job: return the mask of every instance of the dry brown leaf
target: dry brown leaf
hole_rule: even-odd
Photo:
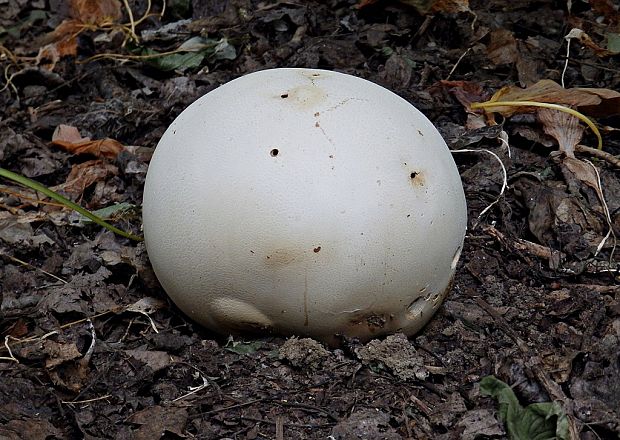
[[[99,140],[88,140],[76,143],[60,141],[54,141],[53,144],[61,147],[74,154],[90,154],[97,157],[103,157],[111,159],[115,158],[124,148],[120,142],[110,138],[107,138]]]
[[[81,358],[82,356],[74,342],[66,343],[59,343],[48,339],[43,342],[43,350],[48,356],[45,362],[45,368],[52,368],[69,361]]]
[[[469,4],[469,0],[399,0],[400,3],[413,7],[419,14],[424,15],[433,12],[455,13],[464,12],[470,12]],[[378,2],[380,0],[360,0],[356,7],[360,9]]]
[[[441,80],[438,84],[443,87],[447,88],[464,107],[469,108],[470,104],[474,102],[478,102],[484,100],[484,93],[480,84],[476,82],[466,81],[462,81],[458,80],[456,81]]]
[[[38,64],[52,71],[57,63],[64,56],[77,56],[77,38],[79,33],[90,27],[108,25],[118,21],[122,18],[121,4],[119,0],[70,0],[69,14],[72,18],[63,20],[53,31],[43,36],[39,42],[40,49],[36,58]]]
[[[498,29],[491,32],[490,37],[490,41],[487,47],[487,56],[494,65],[510,64],[517,61],[519,57],[517,42],[512,32],[506,29]]]
[[[92,160],[80,164],[74,165],[69,175],[64,183],[55,187],[51,188],[56,191],[62,191],[74,199],[79,199],[86,188],[98,181],[103,181],[109,176],[117,175],[118,171],[117,167],[102,160]]]
[[[576,107],[583,113],[598,116],[620,114],[620,93],[609,89],[597,88],[575,88],[565,89],[552,80],[544,79],[525,89],[514,86],[507,86],[497,91],[491,99],[496,105],[485,107],[486,112],[497,112],[507,117],[519,113],[529,113],[534,111],[534,107],[522,107],[502,106],[501,101],[532,101],[544,103],[552,103],[564,105],[570,107]]]
[[[561,111],[548,109],[539,109],[537,113],[538,118],[543,125],[544,132],[553,137],[558,141],[559,149],[565,153],[568,157],[574,157],[574,151],[575,147],[582,139],[584,128],[576,117]]]
[[[113,139],[109,138],[98,140],[92,140],[89,138],[82,138],[77,128],[70,126],[61,124],[55,130],[52,137],[52,144],[61,147],[67,151],[74,154],[89,154],[100,158],[102,157],[110,159],[114,159],[120,152],[124,150],[124,146],[119,142]]]
[[[620,20],[620,16],[618,13],[618,9],[617,2],[615,6],[613,0],[589,0],[590,5],[595,12],[604,16],[606,20],[612,24],[617,24]]]
[[[470,12],[469,4],[469,0],[435,0],[432,5],[431,10],[433,12],[442,12],[455,14],[461,12]]]
[[[70,4],[70,13],[72,17],[83,23],[99,25],[120,20],[122,16],[121,4],[119,0],[99,0],[95,1],[91,0],[72,0]]]
[[[593,189],[599,194],[600,189],[598,181],[598,177],[593,166],[579,159],[572,157],[567,157],[563,159],[562,164],[576,177],[583,183]]]

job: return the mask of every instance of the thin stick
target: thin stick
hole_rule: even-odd
[[[508,187],[507,180],[507,171],[502,161],[497,154],[489,150],[485,149],[475,150],[477,149],[460,149],[458,150],[451,150],[451,153],[460,153],[465,152],[472,153],[485,152],[492,155],[500,164],[502,169],[503,174],[503,178],[502,187],[500,192],[497,198],[482,211],[480,213],[477,218],[479,219],[486,213],[490,210],[492,206],[499,202],[505,191]]]

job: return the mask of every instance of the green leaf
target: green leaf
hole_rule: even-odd
[[[231,338],[224,347],[226,350],[242,355],[246,355],[254,353],[263,346],[263,342],[259,341],[243,342],[237,342]]]
[[[495,398],[499,404],[499,417],[505,424],[511,440],[568,440],[568,419],[560,405],[556,402],[533,403],[524,408],[520,405],[516,396],[510,386],[493,376],[487,376],[480,381],[480,393]]]
[[[217,60],[226,59],[231,60],[237,57],[235,48],[230,44],[226,38],[218,40],[196,36],[191,38],[180,45],[175,51],[176,53],[167,54],[159,52],[149,48],[143,48],[139,49],[139,54],[147,56],[146,62],[160,70],[165,71],[177,70],[181,71],[200,67],[205,59]]]
[[[616,33],[610,33],[607,33],[607,50],[614,53],[620,53],[620,34]]]
[[[147,59],[147,63],[160,70],[165,71],[179,70],[182,71],[187,69],[200,67],[205,57],[205,54],[201,52],[188,52],[184,53],[177,53],[164,55]],[[141,54],[150,56],[160,54],[156,51],[148,48],[144,48]]]
[[[100,218],[104,220],[116,220],[120,218],[125,214],[135,211],[136,207],[135,205],[128,203],[124,202],[111,205],[101,209],[93,211],[92,212]],[[94,223],[93,221],[80,214],[78,214],[77,222],[80,224],[87,224]]]

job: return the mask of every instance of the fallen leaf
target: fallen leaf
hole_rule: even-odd
[[[574,151],[575,147],[582,139],[584,128],[579,122],[578,118],[564,112],[548,109],[539,109],[537,113],[539,121],[543,124],[543,130],[549,135],[553,137],[558,141],[559,149],[565,153],[568,157],[574,157]]]
[[[620,21],[620,17],[618,14],[618,6],[614,4],[613,0],[588,0],[588,2],[592,8],[596,13],[604,16],[606,20],[612,24],[616,24]]]
[[[38,43],[40,48],[36,58],[36,64],[44,67],[51,71],[62,57],[77,55],[77,38],[80,33],[86,30],[92,30],[102,26],[113,24],[122,18],[121,4],[119,0],[71,0],[69,6],[69,14],[71,18],[63,20],[53,31],[43,36]]]
[[[490,41],[487,47],[487,55],[491,62],[495,65],[510,64],[516,62],[519,56],[517,45],[517,41],[512,32],[506,29],[498,29],[491,32],[490,37]]]
[[[464,12],[470,12],[469,4],[469,0],[399,0],[400,3],[413,7],[419,14],[424,15],[433,12],[455,13]],[[359,9],[366,7],[379,1],[380,0],[360,0],[357,5],[358,10]]]
[[[79,130],[75,127],[67,125],[61,124],[56,127],[56,128],[52,136],[52,142],[59,141],[75,143],[83,141],[89,138],[84,138],[80,135]]]
[[[43,350],[48,356],[45,362],[45,368],[52,368],[68,361],[74,360],[82,357],[82,355],[75,344],[76,343],[59,343],[48,339],[43,342]]]
[[[127,311],[139,313],[149,314],[153,313],[158,310],[165,308],[167,304],[163,300],[151,297],[145,297],[132,304],[127,306],[125,309]]]
[[[118,167],[100,160],[93,160],[74,165],[69,175],[64,183],[51,188],[55,191],[62,191],[74,199],[79,199],[85,190],[87,188],[96,182],[105,180],[109,176],[118,175]]]
[[[78,143],[70,143],[59,141],[53,142],[54,144],[63,148],[69,152],[75,154],[90,154],[99,157],[103,157],[111,159],[114,159],[124,148],[122,144],[116,140],[109,138],[104,139],[83,141]]]
[[[555,438],[563,440],[569,440],[568,418],[558,402],[533,403],[524,408],[519,404],[518,400],[511,387],[493,376],[486,376],[480,383],[480,390],[481,394],[493,397],[498,401],[500,418],[506,425],[507,431],[511,439],[515,440],[536,439],[548,439]]]
[[[124,146],[116,140],[109,138],[98,140],[92,140],[89,138],[82,138],[77,128],[71,126],[60,124],[55,130],[52,136],[52,144],[61,147],[67,151],[74,154],[89,154],[98,157],[103,157],[113,159],[122,151],[124,150]]]
[[[466,81],[455,81],[441,80],[437,85],[448,89],[448,90],[464,107],[469,108],[471,103],[481,101],[485,99],[483,90],[480,84],[476,82]]]
[[[124,350],[124,353],[141,362],[147,366],[154,372],[155,372],[167,367],[175,362],[175,358],[164,351],[144,350],[134,349],[136,350]]]
[[[99,25],[120,20],[122,16],[121,4],[119,0],[99,0],[95,1],[89,0],[72,0],[70,3],[70,15],[77,20],[83,23],[94,24]]]
[[[188,412],[186,408],[181,408],[170,406],[152,406],[136,412],[127,418],[125,422],[134,424],[141,425],[137,430],[133,432],[132,437],[137,440],[143,440],[168,437],[164,434],[168,432],[173,434],[177,437],[185,437],[184,433],[188,418]]]
[[[602,88],[570,88],[566,89],[552,80],[544,79],[529,87],[525,88],[514,86],[508,86],[501,89],[494,94],[490,101],[498,104],[486,106],[485,110],[489,112],[497,112],[507,117],[520,113],[529,113],[536,111],[534,107],[519,106],[521,107],[501,106],[501,102],[514,101],[529,101],[559,104],[579,109],[582,113],[597,116],[608,116],[620,113],[620,92]]]

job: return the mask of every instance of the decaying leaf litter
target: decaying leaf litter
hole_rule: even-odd
[[[467,194],[470,227],[453,291],[429,326],[410,340],[398,335],[364,345],[347,340],[340,349],[328,349],[311,340],[259,336],[223,338],[194,325],[169,302],[153,275],[142,245],[114,235],[52,200],[8,180],[0,181],[0,273],[1,289],[0,438],[16,438],[229,438],[509,438],[529,427],[534,408],[551,417],[538,434],[553,432],[560,438],[616,438],[620,431],[620,313],[617,238],[620,233],[620,108],[619,13],[610,0],[568,3],[403,1],[255,2],[246,0],[149,2],[145,1],[7,1],[0,3],[0,160],[4,168],[40,182],[132,233],[139,234],[141,193],[150,156],[165,128],[190,102],[221,84],[247,72],[274,67],[319,67],[355,74],[386,86],[417,106],[435,123],[453,150],[468,150],[455,155]],[[594,120],[602,138],[602,150],[590,127],[572,115],[529,105],[476,108],[475,103],[491,101],[562,104]],[[517,401],[501,385],[484,377],[492,376],[511,386]]]

